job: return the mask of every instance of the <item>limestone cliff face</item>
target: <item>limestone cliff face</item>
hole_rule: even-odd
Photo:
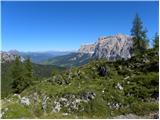
[[[122,58],[127,59],[131,57],[131,52],[133,44],[132,37],[127,36],[122,34],[117,34],[117,35],[105,37],[99,38],[99,39],[96,45],[94,52],[93,57],[100,58],[105,58],[109,60],[116,60]]]
[[[81,45],[80,50],[79,48],[78,52],[83,53],[88,53],[93,54],[93,53],[95,49],[95,44],[91,44],[89,45]]]
[[[133,44],[132,37],[122,34],[115,34],[117,35],[109,36],[104,36],[99,38],[98,40],[95,44],[82,46],[79,50],[79,52],[92,53],[92,57],[97,58],[106,58],[108,60],[112,60],[123,59],[121,58],[127,59],[131,57],[131,52]]]

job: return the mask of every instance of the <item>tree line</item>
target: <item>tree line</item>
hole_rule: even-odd
[[[20,93],[26,88],[31,85],[34,78],[33,75],[33,69],[32,64],[29,58],[24,61],[24,63],[21,61],[19,56],[17,56],[12,66],[12,68],[11,77],[13,81],[11,85],[14,93]]]
[[[133,52],[132,50],[133,55],[141,54],[146,50],[149,48],[149,39],[147,37],[147,30],[148,29],[144,28],[143,23],[141,19],[137,13],[133,21],[133,25],[131,31],[131,35],[133,38]],[[154,38],[153,39],[153,49],[159,50],[159,37],[158,33],[156,33]]]

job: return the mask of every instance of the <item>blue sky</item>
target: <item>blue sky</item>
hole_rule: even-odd
[[[81,44],[92,43],[97,41],[98,37],[106,35],[113,35],[118,33],[122,33],[130,35],[130,32],[135,14],[138,13],[142,20],[144,25],[148,30],[148,37],[152,38],[158,30],[158,2],[2,2],[2,13],[1,17],[2,23],[2,50],[7,50],[16,49],[20,51],[38,51],[59,50],[63,51],[68,50],[75,50],[79,48]]]

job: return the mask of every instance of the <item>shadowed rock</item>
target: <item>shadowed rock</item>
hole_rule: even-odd
[[[106,76],[108,71],[107,71],[106,67],[102,66],[100,68],[99,66],[98,72],[99,70],[99,75],[102,76]]]

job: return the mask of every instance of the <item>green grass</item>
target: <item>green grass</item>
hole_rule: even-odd
[[[15,103],[12,103],[14,104],[10,104],[7,108],[8,108],[8,110],[4,116],[3,117],[3,118],[8,119],[15,118],[16,119],[20,119],[25,118],[23,119],[28,118],[33,118],[34,116],[30,110],[28,109],[30,108],[27,108],[19,104]]]
[[[132,112],[137,114],[138,115],[144,115],[149,114],[152,110],[152,112],[160,110],[159,109],[159,105],[157,101],[157,103],[153,102],[146,102],[134,101],[136,102],[132,103],[131,108],[132,108]]]

